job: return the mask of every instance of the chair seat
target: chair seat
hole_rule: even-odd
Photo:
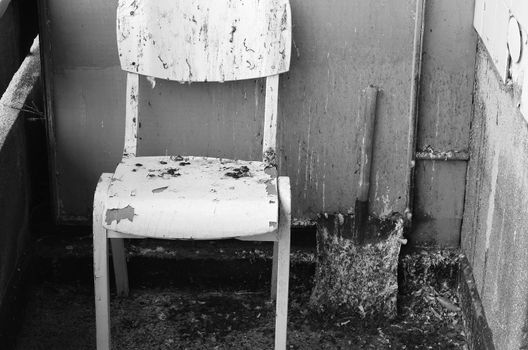
[[[214,239],[258,235],[277,231],[278,215],[277,175],[275,167],[266,167],[265,163],[256,161],[229,160],[221,158],[167,156],[163,157],[136,157],[124,158],[115,171],[108,189],[103,218],[103,225],[106,229],[122,233],[147,237],[173,239]]]

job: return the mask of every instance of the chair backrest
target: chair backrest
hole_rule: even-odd
[[[263,159],[275,166],[278,92],[278,75],[289,70],[291,47],[291,20],[289,0],[119,0],[117,12],[117,36],[119,56],[122,69],[127,71],[126,122],[124,156],[135,156],[137,145],[139,86],[139,75],[183,82],[218,82],[266,77],[266,87],[263,146]]]
[[[184,82],[224,81],[256,78],[274,75],[288,71],[291,51],[291,31],[290,8],[288,0],[120,0],[117,12],[117,37],[121,68],[126,71],[153,77]]]

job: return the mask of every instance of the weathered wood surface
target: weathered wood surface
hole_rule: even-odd
[[[278,242],[274,246],[273,269],[278,269],[271,275],[277,279],[272,281],[272,285],[276,285],[276,292],[271,295],[276,298],[275,340],[275,345],[274,349],[278,350],[287,348],[288,303],[289,285],[290,255],[291,233],[291,198],[290,179],[287,177],[278,177],[278,186],[280,206],[280,221],[278,231]]]
[[[358,191],[359,192],[357,198],[362,201],[368,201],[369,197],[370,181],[372,157],[372,146],[375,133],[376,106],[378,89],[370,85],[362,94],[363,102],[361,106],[361,112],[363,119],[362,132],[360,136],[360,159]]]
[[[114,273],[116,290],[117,295],[122,296],[128,296],[129,292],[128,272],[125,247],[124,244],[124,240],[121,238],[110,238],[112,256],[112,260],[114,269]],[[108,232],[107,235],[108,238]]]
[[[109,230],[147,237],[181,239],[209,239],[257,235],[276,231],[278,226],[278,203],[276,170],[268,167],[262,162],[234,161],[225,159],[194,157],[170,157],[125,157],[116,170],[108,191],[108,198],[105,204],[103,226]]]
[[[360,138],[360,156],[358,192],[358,196],[356,199],[354,209],[354,236],[361,241],[365,238],[366,230],[366,226],[369,214],[369,194],[371,177],[372,153],[372,148],[375,131],[374,133],[376,114],[376,106],[378,90],[374,86],[370,86],[364,90],[362,94],[361,113],[363,117],[362,130]]]
[[[127,75],[126,90],[126,103],[125,112],[126,114],[124,148],[123,153],[124,156],[136,156],[139,120],[139,77],[137,74],[129,73]]]
[[[93,212],[93,248],[94,246],[93,259],[95,296],[96,329],[97,349],[104,350],[111,350],[110,325],[110,299],[108,245],[108,241],[106,231],[102,225],[104,220],[103,213],[104,204],[107,190],[111,180],[112,174],[104,173],[101,176],[94,195]]]
[[[263,153],[263,160],[273,166],[277,165],[276,155],[277,145],[277,122],[278,118],[277,114],[278,106],[278,99],[279,77],[277,74],[266,79],[266,84],[265,107],[264,116],[263,139],[262,145]]]
[[[238,80],[263,77],[286,72],[289,68],[291,48],[291,25],[290,6],[288,0],[229,0],[227,7],[224,1],[192,0],[159,1],[139,0],[120,0],[117,11],[117,35],[119,55],[122,68],[127,71],[164,79],[189,82]]]

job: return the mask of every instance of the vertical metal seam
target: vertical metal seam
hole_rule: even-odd
[[[416,141],[417,125],[419,109],[419,97],[421,78],[423,37],[425,20],[425,8],[426,0],[416,0],[415,24],[413,46],[412,77],[410,100],[408,141],[407,144],[407,154],[406,165],[408,168],[407,183],[406,214],[412,214],[413,210],[414,178],[415,160]]]

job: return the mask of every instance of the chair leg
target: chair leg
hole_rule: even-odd
[[[108,246],[107,231],[102,227],[103,213],[103,202],[110,179],[107,174],[103,174],[100,180],[95,193],[93,219],[93,245],[95,300],[96,324],[96,332],[97,350],[110,350],[111,346],[110,335],[110,316],[109,293]]]
[[[109,240],[111,243],[112,257],[114,270],[115,280],[117,295],[122,296],[128,296],[129,292],[129,286],[127,268],[126,255],[124,245],[124,239],[120,238],[113,238]]]
[[[272,267],[271,288],[271,300],[276,300],[277,284],[277,278],[278,258],[278,246],[279,248],[278,242],[273,242],[273,254]]]
[[[287,333],[288,297],[289,274],[290,254],[290,229],[291,221],[290,186],[288,177],[280,177],[278,185],[280,209],[279,224],[279,240],[277,243],[277,266],[276,299],[276,314],[275,337],[275,350],[286,350]]]

